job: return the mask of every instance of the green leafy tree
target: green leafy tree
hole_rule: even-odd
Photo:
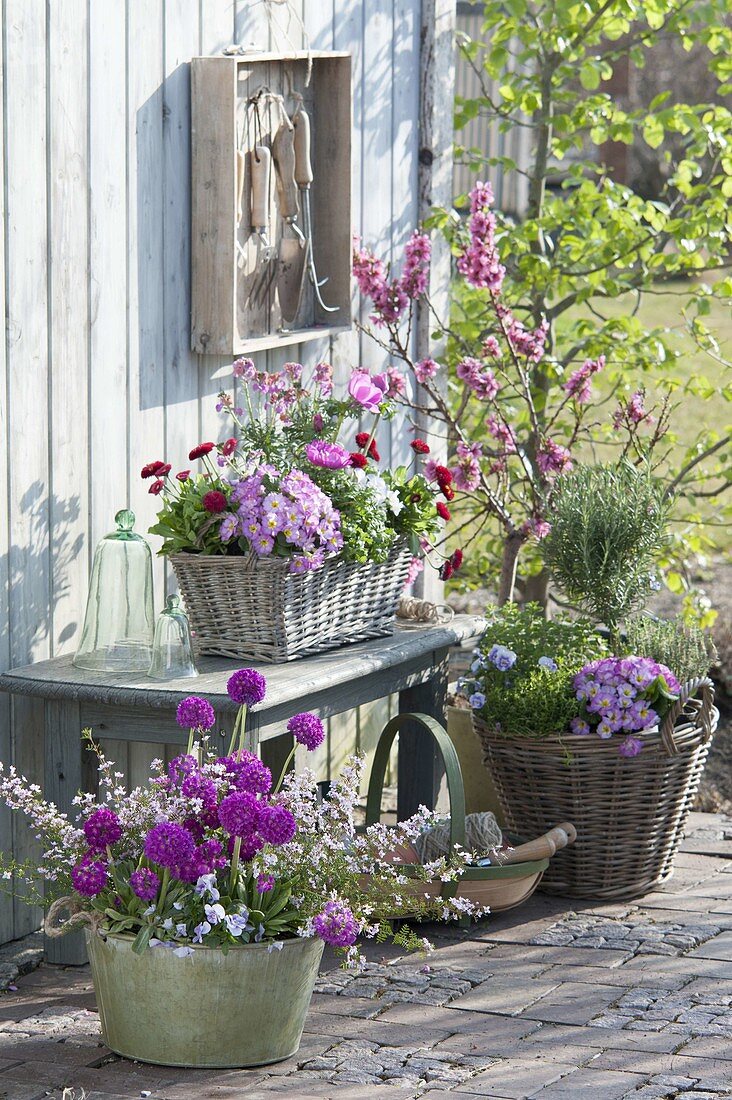
[[[531,150],[528,165],[463,148],[462,155],[482,175],[489,166],[524,175],[529,203],[520,223],[499,214],[496,241],[506,272],[504,292],[528,325],[548,323],[543,354],[529,378],[539,428],[564,380],[585,360],[606,357],[605,398],[611,403],[631,389],[647,390],[646,405],[667,428],[671,408],[692,394],[715,403],[714,424],[703,423],[681,444],[669,430],[653,459],[668,488],[685,505],[682,553],[709,547],[709,528],[698,530],[706,497],[716,497],[732,484],[729,451],[731,429],[717,406],[732,399],[732,372],[710,318],[715,301],[727,310],[732,296],[732,279],[728,274],[732,233],[732,112],[718,100],[732,91],[732,0],[606,0],[597,4],[572,0],[506,0],[486,3],[480,39],[461,38],[460,49],[480,80],[481,95],[457,102],[456,131],[480,114],[506,133],[517,126],[529,131]],[[643,110],[625,110],[604,87],[619,64],[643,68],[659,36],[677,38],[684,48],[704,51],[719,94],[717,103],[674,103],[672,91],[659,95]],[[603,164],[602,147],[609,142],[632,143],[640,139],[664,159],[662,191],[651,201],[612,177]],[[450,329],[456,342],[476,346],[491,323],[493,306],[484,290],[459,281]],[[684,381],[677,329],[683,325],[702,358],[715,365],[716,383],[696,369]],[[650,327],[643,321],[645,300],[666,302],[668,320]],[[458,243],[462,230],[452,212],[440,211],[432,221]],[[601,407],[595,443],[614,447]],[[483,567],[495,560],[499,531],[487,541]],[[719,519],[730,514],[719,502]]]

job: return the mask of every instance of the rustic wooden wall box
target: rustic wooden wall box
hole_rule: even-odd
[[[240,355],[323,337],[351,327],[351,58],[345,53],[313,51],[311,80],[307,88],[308,54],[263,53],[193,59],[191,75],[192,119],[192,298],[191,347],[196,352],[223,355]],[[265,199],[257,204],[255,192],[261,179],[261,158],[254,159],[256,146],[269,151],[283,120],[282,107],[291,118],[300,104],[310,121],[312,180],[310,188],[313,258],[319,280],[327,279],[320,291],[324,304],[336,309],[327,313],[318,302],[306,267],[303,274],[303,294],[295,316],[288,317],[286,278],[289,257],[297,253],[297,233],[281,216],[287,205],[280,188],[281,173],[272,172]],[[305,191],[295,189],[290,176],[290,194],[299,207],[296,224],[305,229]],[[268,215],[269,262],[265,242],[253,222],[261,220],[263,208]]]

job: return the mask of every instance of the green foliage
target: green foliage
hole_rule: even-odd
[[[513,603],[487,612],[489,625],[480,643],[480,656],[474,664],[476,689],[485,695],[485,704],[480,709],[481,717],[506,735],[539,738],[560,733],[568,729],[569,723],[579,712],[580,706],[572,689],[572,677],[589,661],[609,654],[609,649],[592,624],[582,620],[547,620],[541,607],[534,603],[520,609]],[[494,645],[503,646],[516,655],[515,665],[505,673],[497,669],[488,658]],[[556,665],[556,671],[539,665],[539,659],[549,657]]]
[[[605,355],[607,363],[600,385],[607,400],[644,385],[649,400],[681,402],[686,393],[703,394],[716,401],[714,432],[701,418],[683,446],[669,433],[670,446],[658,449],[658,473],[671,483],[679,479],[678,493],[691,524],[704,521],[696,502],[730,487],[729,416],[719,402],[732,400],[727,353],[719,338],[718,318],[730,316],[731,279],[718,277],[728,265],[732,231],[732,111],[722,103],[676,103],[670,90],[641,110],[627,110],[606,83],[628,60],[631,72],[644,66],[660,36],[704,51],[721,98],[732,89],[731,0],[613,0],[600,4],[512,0],[506,4],[486,3],[480,40],[460,36],[459,47],[480,81],[480,95],[456,102],[456,130],[481,115],[501,132],[525,132],[531,151],[528,166],[472,148],[462,155],[482,179],[496,166],[527,190],[528,204],[520,222],[499,213],[498,242],[506,272],[505,297],[521,304],[529,323],[548,318],[547,354],[529,379],[538,412],[538,430],[550,425],[562,382],[586,359]],[[607,141],[630,145],[638,140],[659,151],[664,166],[662,191],[651,201],[612,177],[603,164]],[[491,314],[486,292],[459,285],[451,323],[453,356],[460,341],[476,346]],[[606,447],[615,443],[609,408],[601,409],[593,426],[594,444]],[[459,218],[439,210],[432,219],[457,249],[462,233]],[[720,387],[705,374],[704,363],[728,369]],[[686,380],[682,357],[692,346],[697,367]],[[720,447],[702,463],[698,458],[719,441]],[[643,305],[647,299],[657,307],[653,319]],[[719,508],[722,522],[730,516],[729,505]],[[563,425],[559,421],[553,428],[560,442]]]
[[[625,628],[625,654],[647,656],[663,664],[672,671],[680,683],[706,676],[715,658],[715,649],[710,637],[699,627],[686,624],[681,616],[671,620],[659,620],[647,615],[638,615],[627,621]]]
[[[220,515],[212,515],[203,508],[203,497],[213,489],[222,492],[229,499],[232,486],[222,478],[214,482],[200,475],[179,484],[179,495],[166,494],[161,497],[161,508],[156,522],[150,529],[150,533],[160,535],[163,539],[160,554],[171,554],[192,549],[207,555],[226,553],[228,548],[221,542],[218,533]]]
[[[542,542],[542,555],[552,579],[571,602],[615,633],[623,619],[646,599],[654,579],[654,570],[665,544],[668,507],[662,488],[647,468],[637,468],[626,460],[614,465],[581,466],[561,480],[554,501],[551,532]]]
[[[385,503],[378,500],[373,490],[363,483],[356,481],[350,473],[317,469],[310,471],[314,480],[329,496],[340,513],[341,532],[344,540],[343,555],[347,560],[364,563],[369,562],[384,562],[397,536],[393,523],[394,517],[389,514]]]

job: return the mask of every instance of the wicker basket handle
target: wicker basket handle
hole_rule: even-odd
[[[399,730],[407,724],[420,727],[433,736],[444,765],[450,804],[450,844],[452,849],[455,844],[465,847],[465,799],[463,779],[459,759],[454,745],[443,726],[433,718],[423,714],[406,713],[397,715],[387,723],[380,736],[375,753],[368,786],[366,810],[366,826],[379,822],[381,815],[381,802],[385,777],[392,745]]]
[[[712,733],[713,684],[708,677],[691,679],[682,685],[679,697],[672,705],[660,729],[660,733],[664,749],[669,756],[677,755],[679,750],[674,737],[674,731],[675,725],[686,704],[701,689],[702,701],[698,720],[704,731],[706,741],[710,740]]]

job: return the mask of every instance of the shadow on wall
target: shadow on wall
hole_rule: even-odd
[[[78,636],[86,593],[77,591],[69,582],[69,567],[84,552],[85,536],[80,526],[80,498],[75,496],[65,500],[53,496],[50,506],[53,517],[53,533],[49,544],[49,499],[46,485],[36,480],[18,501],[17,510],[23,517],[23,536],[13,544],[7,557],[9,617],[0,623],[0,653],[9,654],[10,667],[30,663],[52,648],[66,646]],[[54,621],[63,625],[49,644]]]

